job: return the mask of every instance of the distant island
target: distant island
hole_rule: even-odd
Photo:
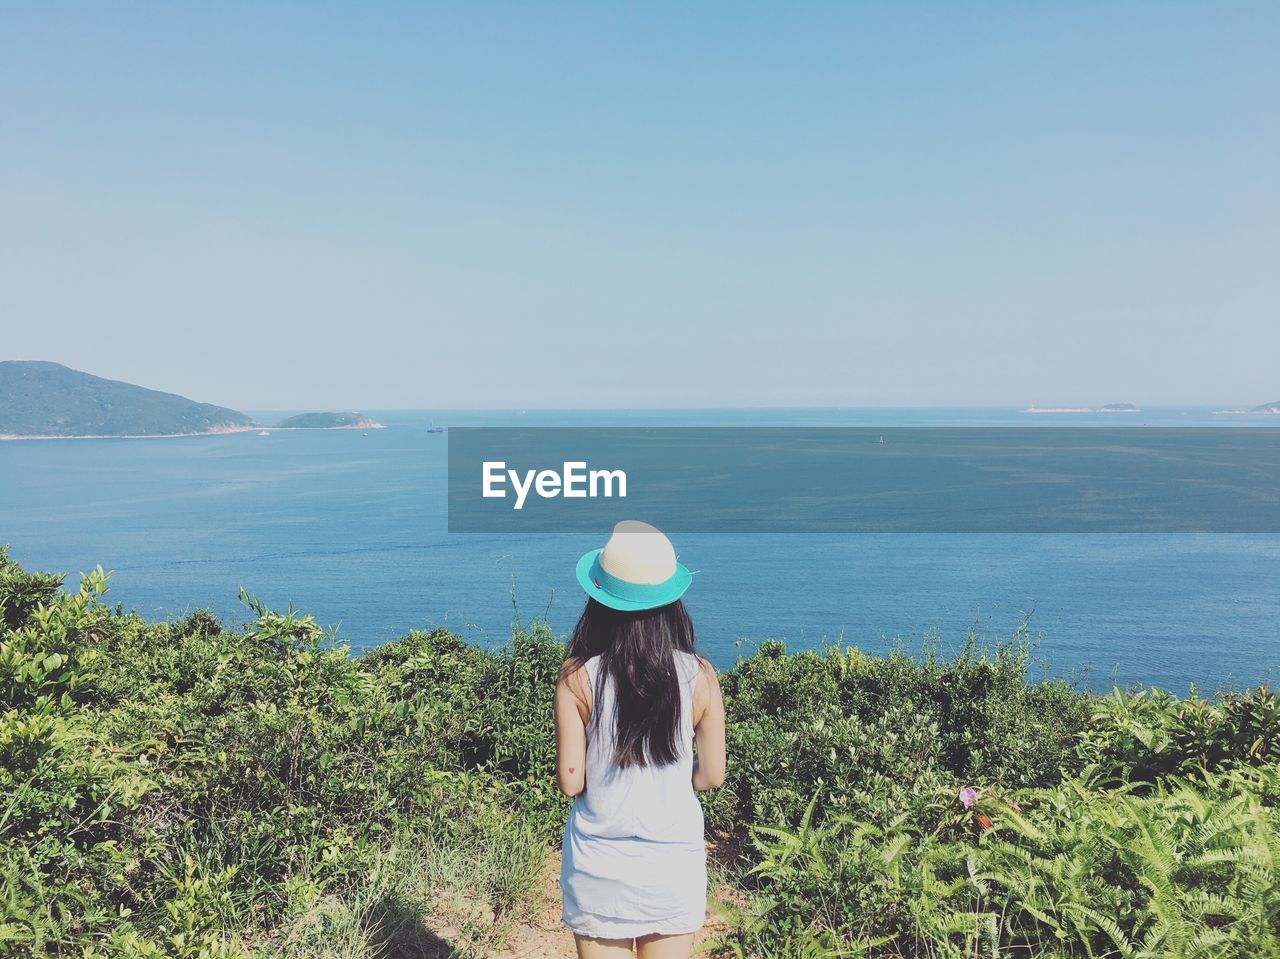
[[[238,411],[78,371],[53,361],[0,361],[0,439],[153,438],[224,434],[262,429],[251,417]],[[379,429],[383,426],[363,414],[354,412],[308,412],[289,417],[274,428],[283,429]]]
[[[67,438],[180,436],[237,432],[255,428],[254,420],[238,411],[74,370],[52,361],[0,361],[0,438]]]
[[[274,429],[380,429],[384,426],[363,414],[355,411],[347,412],[330,412],[302,413],[289,417],[275,425]]]
[[[1220,415],[1266,414],[1280,414],[1280,400],[1269,403],[1265,403],[1248,409],[1243,408],[1220,410],[1214,412]]]
[[[1031,414],[1094,413],[1142,412],[1139,407],[1131,403],[1112,403],[1094,407],[1027,407],[1022,412]]]

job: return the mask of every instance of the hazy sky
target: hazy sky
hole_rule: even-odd
[[[1253,404],[1280,398],[1280,3],[682,3],[678,4],[105,3],[0,5],[0,358],[40,358],[238,408],[1050,404],[1103,402]]]

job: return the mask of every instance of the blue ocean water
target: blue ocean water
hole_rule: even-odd
[[[1029,415],[1007,409],[854,410],[373,412],[385,430],[253,433],[172,439],[0,442],[0,539],[26,567],[76,573],[99,564],[113,572],[110,598],[151,617],[175,617],[202,606],[232,621],[246,617],[236,597],[241,586],[281,609],[291,603],[332,627],[356,650],[378,645],[415,628],[445,625],[479,644],[504,643],[514,618],[546,617],[559,633],[570,629],[583,603],[572,574],[574,560],[606,535],[449,535],[446,531],[446,436],[427,432],[428,425],[839,425],[844,426],[1273,425],[1269,417],[1222,416],[1211,410],[1169,409],[1137,413]],[[1117,684],[1154,683],[1179,691],[1253,685],[1280,676],[1280,536],[1256,534],[879,534],[703,534],[678,538],[681,560],[698,572],[688,598],[703,652],[722,668],[766,639],[782,639],[794,650],[841,640],[873,652],[935,636],[945,651],[958,645],[971,627],[991,639],[1006,638],[1028,618],[1043,669],[1098,690]]]

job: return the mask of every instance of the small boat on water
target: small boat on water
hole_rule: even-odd
[[[269,436],[270,432],[267,430],[262,430],[257,434],[260,436]]]
[[[445,433],[445,427],[438,426],[432,423],[430,427],[427,429],[427,433],[432,434]]]

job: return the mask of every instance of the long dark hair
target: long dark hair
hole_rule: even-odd
[[[681,717],[681,696],[673,651],[694,652],[694,628],[682,600],[655,609],[631,612],[615,610],[589,598],[573,633],[568,650],[568,658],[583,662],[598,654],[601,658],[593,701],[599,703],[607,676],[613,679],[614,689],[615,762],[621,767],[653,765],[662,766],[675,762],[678,755],[677,738]],[[599,724],[598,710],[592,709],[591,725]]]

